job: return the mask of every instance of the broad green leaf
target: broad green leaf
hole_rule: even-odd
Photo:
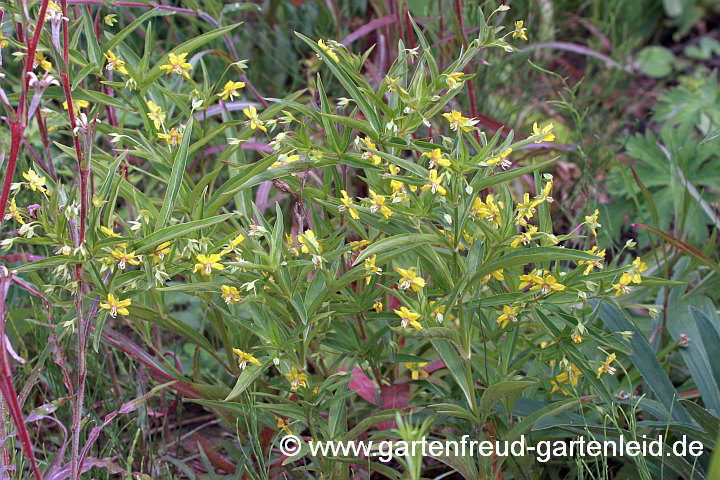
[[[166,227],[151,234],[144,238],[132,243],[129,247],[129,251],[136,251],[137,254],[141,254],[151,252],[160,244],[188,234],[197,230],[215,225],[230,219],[235,214],[229,213],[189,222],[177,225]]]
[[[190,118],[185,128],[181,142],[174,159],[172,170],[167,189],[164,196],[164,200],[162,209],[156,223],[156,230],[162,229],[169,221],[172,215],[175,203],[184,179],[188,157],[188,150],[193,127],[193,118]]]
[[[258,366],[250,364],[247,367],[239,376],[233,389],[224,400],[227,402],[237,400],[240,395],[272,364],[272,360],[267,360],[262,366]]]

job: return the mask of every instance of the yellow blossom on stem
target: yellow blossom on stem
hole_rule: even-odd
[[[494,278],[499,281],[504,281],[504,278],[503,269],[501,269],[484,276],[483,283],[487,284],[491,278]]]
[[[646,271],[648,268],[647,264],[642,261],[638,256],[632,263],[632,268],[630,272],[629,272],[632,277],[632,283],[640,284],[642,282],[641,273]]]
[[[239,367],[241,371],[245,369],[248,363],[251,363],[257,366],[261,366],[262,365],[254,356],[239,349],[233,347],[233,351],[239,358]]]
[[[484,203],[479,197],[475,197],[471,211],[471,215],[482,218],[490,222],[494,228],[499,229],[502,225],[502,220],[500,208],[504,208],[504,203],[499,200],[496,204],[494,201],[493,194],[488,194]]]
[[[573,363],[569,371],[566,371],[556,376],[551,382],[553,386],[551,393],[555,393],[556,391],[560,391],[566,396],[571,394],[560,385],[565,384],[569,382],[572,387],[576,387],[580,376],[583,374],[576,365]]]
[[[418,277],[414,269],[410,268],[408,269],[396,268],[396,272],[400,274],[401,278],[399,282],[399,287],[404,290],[411,288],[414,292],[419,292],[426,284],[425,280],[421,277]]]
[[[291,385],[291,390],[295,390],[299,387],[308,387],[308,379],[306,374],[300,371],[294,366],[292,366],[291,372],[285,375]]]
[[[100,303],[100,308],[108,310],[111,317],[116,318],[117,314],[125,316],[129,315],[129,311],[126,307],[131,306],[133,300],[129,299],[121,300],[116,299],[112,293],[109,293],[107,297],[107,303]]]
[[[606,359],[603,363],[597,370],[597,379],[601,378],[602,375],[606,373],[610,375],[614,375],[617,369],[610,365],[616,360],[616,353],[611,353],[613,354],[608,355]]]
[[[160,106],[149,100],[146,104],[150,111],[147,115],[149,119],[153,121],[156,129],[160,130],[165,121],[166,115],[162,110]]]
[[[29,188],[33,191],[40,191],[42,194],[47,192],[45,185],[45,178],[38,175],[31,167],[27,172],[22,174],[24,179],[29,182]]]
[[[551,133],[555,126],[551,123],[539,129],[537,122],[533,123],[533,136],[537,136],[542,135],[541,139],[535,141],[535,143],[548,142],[552,142],[555,138],[555,134]]]
[[[539,273],[535,268],[529,274],[525,274],[520,276],[519,278],[521,282],[519,286],[519,290],[522,290],[528,286],[537,283],[542,283],[542,278],[538,275],[542,275],[542,269]]]
[[[585,223],[591,230],[594,236],[597,236],[596,229],[601,227],[602,225],[598,223],[599,210],[597,208],[593,214],[585,217]]]
[[[524,21],[523,20],[519,20],[515,22],[515,29],[512,33],[512,38],[514,39],[519,37],[520,38],[527,41],[528,39],[527,34],[526,36],[527,29],[523,27],[524,23]]]
[[[194,272],[199,272],[204,275],[210,275],[213,269],[218,270],[223,270],[224,266],[218,262],[222,259],[220,254],[212,254],[208,256],[199,253],[196,257],[198,263],[194,267]]]
[[[124,270],[127,264],[134,265],[140,265],[139,257],[135,255],[135,252],[127,252],[123,250],[115,249],[111,252],[112,257],[118,262],[118,267],[122,270]]]
[[[322,253],[323,250],[322,247],[318,241],[315,234],[312,230],[307,230],[302,234],[298,236],[298,240],[301,245],[301,249],[302,253],[310,253],[308,245],[312,245],[317,253]]]
[[[368,159],[372,160],[373,165],[378,165],[382,162],[382,158],[378,155],[371,152],[363,152],[362,158],[367,160]],[[376,144],[371,141],[369,137],[365,137],[362,141],[364,147],[368,149],[377,150]]]
[[[221,285],[222,297],[226,304],[230,305],[236,303],[241,300],[241,296],[239,292],[236,287],[225,285]]]
[[[100,229],[102,233],[111,238],[117,238],[121,237],[119,234],[115,233],[112,229],[102,226],[100,226]]]
[[[539,283],[536,279],[536,284],[529,290],[541,290],[542,294],[547,294],[553,291],[561,291],[565,289],[565,286],[561,284],[557,281],[553,275],[548,274],[541,278]]]
[[[618,283],[611,285],[616,290],[615,297],[630,293],[629,284],[633,281],[633,276],[626,272],[621,275]]]
[[[224,255],[231,252],[232,251],[239,245],[243,242],[245,238],[243,234],[238,234],[233,240],[221,250],[220,255]]]
[[[284,418],[278,417],[276,415],[276,428],[284,432],[288,435],[293,435],[292,431],[289,426],[290,424],[283,419]]]
[[[37,51],[33,64],[33,68],[37,68],[39,66],[47,72],[47,71],[51,70],[52,66],[51,62],[47,60],[42,52]]]
[[[117,21],[117,15],[115,14],[109,14],[105,16],[103,20],[106,25],[110,26],[114,26],[114,25]]]
[[[383,310],[383,303],[380,301],[376,301],[373,305],[373,307],[376,312],[377,313],[381,313]]]
[[[440,305],[434,308],[434,306],[438,302],[434,301],[430,301],[428,305],[433,308],[432,313],[432,317],[433,315],[438,323],[443,323],[445,316],[445,305]],[[448,314],[448,320],[451,321],[455,318],[452,314]]]
[[[584,271],[584,275],[591,273],[594,268],[603,269],[604,267],[602,262],[605,258],[606,250],[604,249],[601,251],[597,252],[598,246],[594,246],[590,249],[585,252],[596,256],[601,260],[593,260],[585,261],[581,260],[576,263],[579,265],[587,265]]]
[[[17,207],[15,198],[11,198],[10,205],[8,213],[6,213],[4,219],[7,220],[14,219],[23,226],[25,223],[20,212]]]
[[[160,69],[165,71],[165,74],[169,74],[171,73],[181,75],[188,79],[190,79],[188,71],[193,69],[192,65],[186,62],[185,59],[188,53],[184,53],[177,55],[172,53],[168,53],[168,63],[164,64],[159,67]]]
[[[125,67],[125,62],[117,58],[111,50],[108,50],[104,55],[108,63],[106,69],[109,71],[117,70],[120,74],[128,75],[128,71]]]
[[[370,242],[366,240],[362,240],[358,241],[354,241],[350,242],[350,246],[351,246],[353,251],[358,251],[363,248],[371,244],[370,243]]]
[[[183,127],[179,127],[181,129],[173,128],[167,133],[157,133],[158,138],[163,139],[166,141],[167,146],[175,147],[181,142],[183,134]]]
[[[536,210],[537,203],[529,198],[529,192],[524,194],[523,202],[517,204],[516,211],[517,209],[516,222],[519,226],[520,225],[526,226],[529,219],[532,218]]]
[[[504,304],[503,309],[503,314],[499,316],[496,320],[497,323],[502,325],[500,326],[505,329],[510,321],[514,323],[518,322],[517,314],[519,307],[512,307]]]
[[[444,197],[447,194],[446,189],[442,185],[444,178],[444,173],[438,177],[436,169],[430,169],[428,183],[424,185],[420,188],[424,191],[429,189],[433,194],[437,193]]]
[[[61,6],[54,1],[50,0],[46,8],[45,21],[52,21],[54,17],[58,15],[58,14],[62,15],[62,10]]]
[[[370,283],[373,275],[381,275],[382,269],[376,266],[377,255],[372,255],[364,260],[364,267],[367,272],[370,275],[365,278],[366,285]]]
[[[430,168],[434,168],[438,165],[444,167],[448,167],[452,164],[450,160],[445,157],[440,149],[436,148],[430,152],[425,152],[420,156],[427,156],[429,159],[429,164]]]
[[[170,246],[172,242],[164,242],[157,246],[154,252],[153,251],[150,255],[153,260],[153,263],[158,263],[163,260],[165,255],[169,254],[171,250]]]
[[[466,132],[472,131],[473,126],[479,121],[477,120],[463,117],[461,113],[455,110],[452,110],[451,113],[444,113],[443,116],[447,119],[450,124],[450,129],[454,131],[461,129]]]
[[[511,247],[515,248],[522,244],[526,245],[530,243],[532,239],[532,235],[538,232],[538,226],[531,226],[528,230],[521,234],[513,237],[513,241],[511,243]]]
[[[322,39],[321,39],[317,41],[318,46],[334,61],[336,62],[340,61],[338,57],[333,50],[333,49],[326,45]]]
[[[576,331],[571,334],[571,338],[574,344],[582,343],[584,339],[582,335],[578,332]]]
[[[8,46],[8,42],[4,36],[4,35],[0,33],[0,49]]]
[[[81,108],[88,108],[90,104],[89,103],[88,101],[79,99],[73,99],[73,111],[76,117],[77,116],[78,116]],[[68,109],[68,105],[67,101],[63,101],[63,107],[66,111]]]
[[[250,108],[243,109],[243,112],[249,120],[247,122],[250,126],[252,130],[259,129],[266,133],[267,133],[267,129],[263,121],[258,118],[257,109],[253,106],[248,107]]]
[[[222,92],[216,95],[221,97],[223,101],[224,100],[228,100],[228,98],[232,99],[240,94],[236,90],[246,87],[244,82],[238,82],[228,81],[224,86]]]
[[[405,362],[405,367],[410,371],[412,380],[417,380],[421,378],[426,380],[429,376],[428,372],[424,368],[429,364],[426,362]]]
[[[503,169],[507,169],[511,166],[511,162],[507,158],[512,152],[512,148],[508,148],[497,155],[495,155],[487,161],[487,165],[492,166],[497,165],[495,164],[500,164]]]
[[[462,82],[461,77],[465,74],[462,72],[454,72],[447,75],[447,79],[446,79],[448,87],[451,90],[458,88],[462,86]]]
[[[403,306],[398,310],[396,308],[393,312],[401,318],[401,326],[404,328],[411,326],[418,330],[423,330],[423,326],[416,320],[421,317],[418,313],[411,312],[407,307]]]
[[[378,195],[371,189],[369,193],[371,197],[371,202],[370,211],[374,213],[378,211],[387,219],[393,214],[389,207],[385,206],[385,197],[381,195]]]
[[[341,190],[342,197],[341,201],[343,205],[340,209],[340,211],[348,210],[352,218],[357,220],[359,217],[358,213],[355,207],[352,206],[352,199],[350,198],[345,190]]]

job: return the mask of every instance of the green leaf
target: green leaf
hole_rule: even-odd
[[[225,402],[236,400],[271,364],[273,360],[267,360],[262,366],[258,366],[250,364],[247,367],[239,376],[233,389],[224,400]]]
[[[474,391],[473,386],[469,384],[465,369],[465,365],[450,342],[444,339],[432,339],[431,342],[440,357],[443,361],[453,377],[464,393],[469,407],[472,410],[475,404]]]
[[[409,245],[416,247],[423,244],[435,243],[444,244],[446,240],[442,237],[436,234],[421,234],[411,233],[391,236],[378,241],[374,243],[364,250],[362,252],[355,261],[355,265],[360,264],[364,259],[376,254],[383,253],[398,248],[405,248]]]
[[[174,159],[172,170],[167,189],[165,193],[163,206],[156,224],[156,230],[162,229],[168,222],[172,215],[174,206],[184,178],[185,174],[188,157],[188,151],[193,125],[193,118],[191,117],[185,128],[181,142]]]
[[[492,409],[493,404],[497,401],[507,397],[512,397],[517,395],[525,389],[537,383],[535,380],[512,380],[510,381],[503,381],[489,386],[483,393],[480,399],[478,407],[478,421],[480,425],[484,425]]]
[[[91,18],[88,10],[83,8],[82,11],[82,20],[83,28],[86,39],[88,51],[89,63],[94,63],[101,66],[104,62],[104,58],[100,49]]]
[[[151,252],[160,244],[188,234],[194,231],[212,226],[230,219],[235,214],[229,213],[189,222],[177,225],[166,227],[151,234],[142,239],[137,241],[130,245],[129,251],[136,251],[137,254],[141,254]]]

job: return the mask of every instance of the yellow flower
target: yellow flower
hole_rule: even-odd
[[[198,262],[194,267],[194,272],[200,271],[200,273],[207,276],[211,274],[213,269],[219,270],[223,270],[224,266],[219,263],[221,256],[220,254],[212,254],[208,256],[202,254],[198,254],[196,258]]]
[[[632,263],[632,268],[630,273],[632,277],[632,283],[641,284],[642,280],[640,273],[645,272],[648,268],[647,264],[643,262],[638,256]]]
[[[388,84],[388,91],[392,92],[395,91],[404,96],[409,96],[408,92],[400,85],[398,84],[399,78],[393,78],[389,76],[385,76],[385,80]]]
[[[249,123],[252,130],[259,129],[267,133],[267,130],[265,126],[263,121],[259,119],[256,108],[253,106],[248,107],[250,108],[243,109],[244,114],[250,119],[245,123]]]
[[[340,209],[340,211],[348,210],[352,218],[357,220],[359,217],[357,210],[352,205],[352,199],[350,198],[345,190],[341,190],[342,197],[341,201],[343,205]]]
[[[285,375],[291,385],[291,390],[295,390],[299,387],[308,387],[308,379],[306,374],[302,372],[297,370],[296,366],[292,366],[291,373]]]
[[[378,195],[370,188],[369,193],[371,197],[371,204],[370,211],[374,213],[378,211],[387,219],[392,215],[392,211],[388,207],[384,205],[385,201],[385,197],[381,195]]]
[[[117,21],[117,15],[115,14],[109,14],[105,16],[103,20],[105,24],[112,27]]]
[[[262,365],[255,357],[248,353],[246,353],[239,349],[233,348],[234,353],[239,356],[239,367],[241,371],[245,369],[248,363],[251,363],[257,366],[261,366]]]
[[[118,262],[118,266],[121,270],[125,270],[126,264],[135,265],[140,265],[139,257],[136,256],[134,251],[129,253],[123,250],[115,249],[111,252],[112,257]]]
[[[540,281],[535,280],[536,284],[529,290],[541,290],[542,294],[547,294],[553,291],[561,291],[565,289],[565,286],[557,282],[557,281],[553,275],[548,274],[539,279]]]
[[[535,201],[535,205],[538,205],[546,200],[549,204],[553,202],[553,198],[550,195],[553,185],[552,179],[545,183],[542,193],[538,194],[534,199]]]
[[[166,115],[162,110],[160,106],[149,100],[145,103],[151,112],[147,113],[148,118],[152,120],[156,129],[159,131],[164,122]]]
[[[338,57],[330,47],[326,45],[322,39],[321,39],[317,41],[318,46],[334,61],[336,62],[340,61]]]
[[[454,72],[447,75],[447,84],[450,90],[457,88],[462,86],[462,82],[461,78],[464,74],[461,72]]]
[[[88,101],[79,99],[74,99],[73,102],[73,111],[76,117],[77,116],[78,116],[80,112],[80,108],[88,108],[90,104],[89,103]],[[68,109],[68,105],[67,101],[63,101],[63,107],[66,111]]]
[[[496,320],[497,323],[501,325],[502,328],[506,328],[506,327],[511,320],[514,323],[518,322],[517,313],[519,307],[512,307],[504,304],[503,309],[503,314],[499,316]]]
[[[401,278],[399,282],[399,287],[404,290],[411,288],[414,292],[419,292],[426,284],[425,280],[421,277],[418,277],[415,271],[411,268],[408,269],[396,268],[396,272],[400,274]]]
[[[373,305],[373,307],[376,312],[377,313],[381,313],[383,309],[383,303],[379,301],[376,301]]]
[[[119,72],[128,76],[128,72],[125,67],[125,62],[117,58],[111,50],[109,50],[104,55],[108,62],[106,69],[109,71],[117,70]]]
[[[398,310],[394,310],[394,313],[401,318],[401,326],[404,328],[411,326],[418,330],[423,330],[422,325],[416,320],[421,317],[418,313],[411,312],[407,307],[403,306]]]
[[[103,226],[99,226],[102,233],[111,238],[117,238],[121,237],[121,236],[113,231],[113,230]]]
[[[429,183],[422,186],[421,189],[424,191],[430,189],[433,194],[438,193],[442,196],[446,196],[446,189],[442,185],[444,178],[444,173],[438,177],[436,168],[429,171]]]
[[[221,96],[222,100],[232,99],[240,94],[236,90],[246,87],[244,82],[238,82],[228,81],[223,88],[223,91],[216,96]]]
[[[593,246],[591,249],[586,251],[586,253],[592,254],[601,259],[599,260],[595,260],[585,261],[581,260],[577,262],[579,266],[580,265],[587,265],[584,271],[584,275],[588,275],[595,268],[601,269],[604,268],[602,261],[605,257],[606,251],[604,248],[601,252],[597,252],[597,246]]]
[[[544,136],[540,139],[535,141],[535,143],[548,142],[552,142],[555,138],[555,134],[551,133],[554,127],[553,123],[550,123],[541,129],[538,125],[536,121],[533,125],[533,136],[537,136],[541,135]]]
[[[633,276],[626,272],[621,275],[618,283],[611,285],[616,290],[615,297],[630,293],[629,283],[631,283],[633,279]]]
[[[231,305],[229,304],[234,304],[241,300],[240,294],[236,287],[232,287],[227,285],[221,285],[222,295],[221,295],[226,304]]]
[[[450,129],[454,131],[461,129],[466,132],[472,131],[473,126],[479,121],[477,120],[463,117],[461,113],[453,109],[451,113],[444,113],[443,116],[447,119],[450,124]]]
[[[504,281],[504,278],[503,269],[501,269],[484,276],[483,283],[487,284],[491,278],[494,278],[499,281]]]
[[[234,250],[239,244],[243,242],[245,238],[243,234],[238,234],[231,242],[222,249],[220,255],[224,255]]]
[[[507,169],[511,166],[511,162],[507,158],[512,152],[512,148],[508,148],[499,154],[492,157],[487,161],[487,165],[492,166],[497,165],[495,164],[500,164],[503,169]]]
[[[100,308],[108,310],[111,317],[116,318],[117,314],[125,316],[129,314],[127,307],[131,306],[133,300],[129,299],[121,300],[117,300],[112,293],[109,293],[107,297],[107,303],[100,303]]]
[[[192,70],[193,66],[185,61],[187,53],[183,53],[178,55],[172,53],[168,53],[168,63],[160,66],[160,70],[165,70],[165,74],[169,74],[172,73],[185,76],[185,78],[190,79],[188,72],[188,70]]]
[[[363,248],[369,245],[370,243],[369,241],[365,240],[362,240],[358,241],[354,241],[350,242],[350,246],[351,246],[353,251],[358,251]]]
[[[165,255],[169,254],[171,250],[170,246],[172,242],[168,242],[161,243],[161,244],[157,246],[155,251],[150,254],[151,258],[152,258],[154,263],[158,263],[163,259]]]
[[[289,423],[284,420],[283,418],[279,417],[276,416],[276,428],[283,431],[288,435],[292,435],[292,431],[289,426]]]
[[[525,21],[519,20],[515,22],[515,29],[512,33],[512,37],[513,39],[518,38],[518,37],[527,41],[528,39],[527,34],[526,36],[527,29],[523,27]]]
[[[597,370],[597,378],[599,379],[605,373],[610,375],[614,375],[617,369],[610,365],[616,360],[616,353],[611,353],[613,354],[608,355],[606,359],[603,363]]]
[[[438,323],[443,323],[445,316],[445,305],[439,305],[432,310],[432,315]],[[428,305],[432,308],[438,302],[434,301],[430,301]],[[448,320],[451,321],[455,318],[452,314],[448,314]]]
[[[46,8],[45,21],[50,21],[57,15],[62,13],[62,8],[54,1],[50,0]]]
[[[3,34],[0,34],[0,49],[8,46],[8,43]]]
[[[9,212],[5,214],[4,220],[14,219],[23,226],[25,223],[20,212],[17,207],[15,198],[12,198],[10,203]]]
[[[369,275],[365,279],[366,284],[370,283],[372,275],[381,275],[382,269],[376,266],[376,261],[377,255],[373,255],[365,259],[364,263],[364,267]]]
[[[573,387],[577,386],[578,380],[582,373],[576,365],[572,364],[570,370],[562,373],[556,376],[551,382],[553,386],[551,393],[555,393],[557,391],[561,391],[564,395],[568,396],[570,393],[559,385],[570,383]]]
[[[47,72],[52,68],[51,62],[46,59],[41,51],[37,51],[33,64],[33,68],[37,68],[39,66]]]
[[[157,133],[158,138],[163,139],[166,141],[167,146],[175,147],[181,142],[184,128],[182,126],[178,129],[173,127],[168,133]]]
[[[46,194],[47,190],[45,187],[45,178],[40,176],[31,168],[27,172],[22,174],[24,179],[29,182],[29,188],[33,191],[39,191]]]
[[[540,348],[543,349],[556,343],[553,341],[547,342],[549,341],[542,341],[540,344]],[[548,362],[551,367],[551,368],[555,368],[557,361],[553,359]]]
[[[574,343],[579,344],[577,343],[582,343],[584,339],[582,335],[578,332],[576,331],[571,334],[571,338],[573,342]]]
[[[585,217],[585,223],[591,230],[594,236],[598,235],[596,234],[596,228],[600,228],[602,225],[598,223],[599,210],[597,208],[593,214]]]
[[[529,199],[529,193],[524,193],[523,202],[517,204],[516,224],[526,226],[529,219],[532,218],[536,210],[537,202]]]
[[[439,148],[437,148],[431,152],[424,152],[421,156],[430,158],[430,168],[435,168],[436,165],[440,165],[442,167],[448,167],[453,164],[449,159],[445,158],[442,152]]]
[[[502,226],[502,220],[500,208],[504,208],[504,202],[499,201],[495,205],[492,193],[486,196],[486,202],[484,202],[478,197],[475,198],[471,211],[471,215],[482,218],[488,221],[497,229]]]
[[[429,375],[427,371],[423,368],[429,364],[426,362],[405,362],[405,366],[411,373],[411,380],[418,380],[419,378],[428,379]]]
[[[535,268],[528,274],[522,275],[518,278],[522,281],[519,286],[519,290],[522,290],[528,286],[534,283],[542,283],[542,279],[537,275],[542,275],[542,271],[538,272]]]
[[[322,247],[318,241],[315,234],[312,230],[307,230],[302,234],[298,236],[298,240],[301,245],[301,252],[306,254],[310,252],[308,245],[312,245],[314,249],[317,253],[322,253],[323,251]]]
[[[378,155],[371,152],[363,152],[362,158],[367,160],[368,159],[372,160],[373,165],[378,165],[382,162],[382,158]],[[376,144],[371,141],[368,137],[364,137],[362,141],[364,147],[368,149],[377,150]]]
[[[534,226],[530,226],[528,230],[521,234],[513,237],[513,241],[511,243],[511,247],[514,248],[518,247],[521,243],[525,245],[529,244],[532,239],[532,235],[538,232],[538,227]]]

